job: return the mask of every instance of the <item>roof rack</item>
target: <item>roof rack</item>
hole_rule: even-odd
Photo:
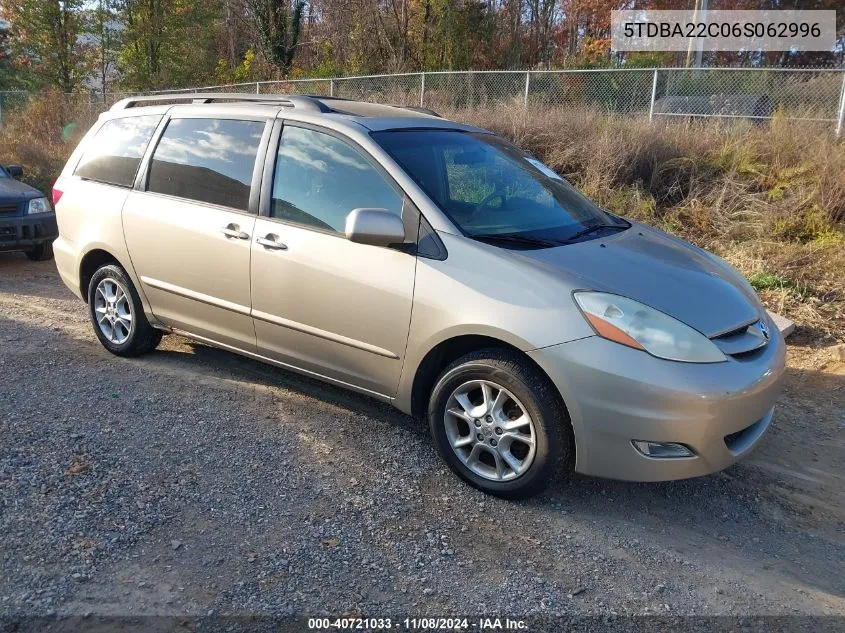
[[[300,95],[262,94],[244,93],[184,93],[182,94],[165,94],[131,97],[120,100],[112,106],[110,110],[121,110],[139,106],[143,104],[152,104],[158,102],[184,102],[197,104],[227,102],[256,102],[273,103],[310,112],[322,113],[333,112],[331,108],[321,101],[319,97]]]
[[[329,113],[337,111],[325,102],[336,101],[340,102],[349,100],[342,97],[311,95],[260,94],[251,93],[169,93],[130,97],[121,100],[112,105],[111,110],[122,110],[143,105],[158,103],[191,103],[195,104],[252,102],[257,103],[272,103],[313,113]],[[422,107],[402,105],[385,106],[403,109],[433,116],[440,118],[440,114],[432,110]]]

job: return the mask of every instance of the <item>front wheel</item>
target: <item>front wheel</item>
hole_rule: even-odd
[[[502,497],[514,499],[529,497],[541,491],[570,455],[572,444],[568,417],[557,389],[542,372],[521,354],[507,350],[487,349],[469,354],[457,360],[445,369],[432,391],[428,413],[430,430],[439,453],[455,473],[470,484],[486,492]]]
[[[113,354],[128,357],[138,356],[153,350],[161,340],[162,333],[151,326],[145,315],[140,298],[130,278],[119,265],[109,264],[98,269],[91,278],[88,291],[89,312],[94,328],[94,332],[104,347]]]
[[[38,245],[24,252],[27,258],[33,261],[45,261],[53,258],[53,248],[52,243],[47,242]]]

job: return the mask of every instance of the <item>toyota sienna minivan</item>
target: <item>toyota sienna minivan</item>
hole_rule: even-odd
[[[487,492],[512,499],[532,495],[567,468],[590,475],[637,481],[669,480],[713,473],[748,455],[769,428],[785,367],[785,343],[750,285],[723,260],[667,234],[600,209],[544,164],[493,133],[443,119],[428,111],[323,97],[221,94],[127,98],[102,115],[71,156],[52,192],[61,236],[54,242],[55,260],[64,283],[88,305],[94,333],[109,352],[128,357],[152,351],[165,333],[174,333],[367,394],[427,422],[437,450],[457,476]]]

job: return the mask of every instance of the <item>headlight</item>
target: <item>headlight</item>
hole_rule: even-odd
[[[721,362],[728,360],[713,342],[698,331],[659,311],[625,297],[606,293],[583,291],[574,293],[574,298],[585,316],[599,336],[618,343],[646,351],[656,357],[674,361],[705,363]]]
[[[27,215],[31,215],[50,212],[51,208],[46,198],[41,197],[32,199],[29,201],[26,213]]]

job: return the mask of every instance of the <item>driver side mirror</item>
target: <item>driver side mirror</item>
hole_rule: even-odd
[[[384,247],[403,243],[405,238],[405,228],[402,219],[395,214],[385,209],[363,208],[355,208],[346,218],[345,233],[348,240],[358,243]]]
[[[23,174],[23,170],[21,166],[17,164],[11,164],[6,167],[6,171],[8,172],[10,176],[16,179],[20,178]]]

